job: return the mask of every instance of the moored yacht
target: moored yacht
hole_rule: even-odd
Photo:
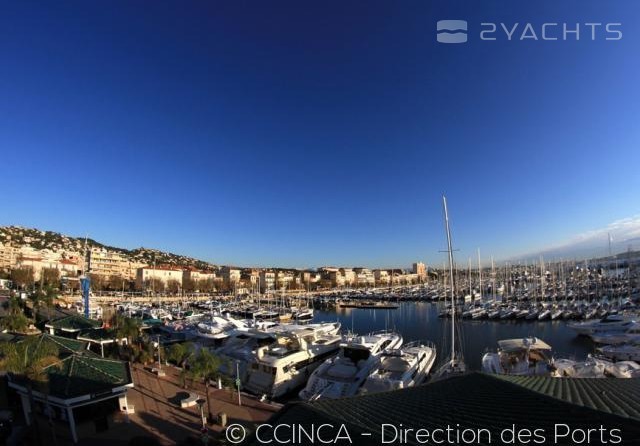
[[[320,398],[336,398],[355,395],[371,372],[378,366],[381,355],[385,352],[400,348],[402,344],[402,338],[399,334],[390,332],[381,332],[362,336],[355,336],[341,346],[338,356],[327,360],[316,369],[310,377],[305,388],[299,394],[302,399],[313,400]]]
[[[418,341],[407,344],[400,349],[388,351],[381,354],[379,366],[368,376],[359,393],[366,394],[398,389],[406,388],[421,384],[427,377],[436,359],[436,347],[431,343],[424,343]]]
[[[453,253],[451,233],[449,223],[448,211],[446,198],[443,194],[443,206],[445,225],[447,240],[447,247],[449,266],[449,277],[451,285],[450,289],[451,309],[451,351],[448,358],[437,370],[434,374],[435,378],[442,379],[454,375],[464,374],[467,370],[463,356],[462,347],[458,348],[456,341],[456,334],[457,330],[456,323],[456,309],[455,286],[453,267]],[[459,340],[460,336],[458,336],[458,344]]]
[[[640,361],[640,345],[630,344],[625,344],[621,345],[608,345],[597,349],[601,354],[607,358],[617,361]]]
[[[311,373],[326,359],[337,354],[343,337],[336,334],[328,334],[313,327],[301,327],[278,335],[275,343],[257,349],[255,361],[251,365],[248,380],[245,386],[250,392],[259,395],[265,395],[271,398],[280,397],[303,385]]]
[[[551,347],[545,342],[532,336],[531,338],[502,340],[498,342],[499,347],[497,352],[489,352],[484,355],[482,359],[482,370],[487,373],[497,374],[518,375],[534,376],[539,375],[550,375],[552,359],[550,355]]]
[[[551,373],[551,377],[562,378],[605,378],[605,366],[604,362],[589,355],[585,361],[577,361],[569,359],[557,359],[553,361],[553,369]]]
[[[597,333],[617,332],[624,331],[629,325],[629,320],[622,315],[618,314],[610,314],[598,320],[568,324],[567,326],[575,331],[580,335],[591,335]]]
[[[614,345],[628,343],[640,343],[640,323],[634,321],[630,321],[629,324],[625,330],[620,332],[616,331],[612,332],[598,333],[593,334],[590,336],[594,342],[607,345]]]

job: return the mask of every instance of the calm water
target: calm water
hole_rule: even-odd
[[[414,340],[430,340],[437,346],[438,363],[446,358],[450,350],[449,336],[451,329],[450,320],[437,318],[441,304],[422,302],[403,302],[397,310],[351,309],[347,308],[327,311],[315,310],[314,322],[329,321],[341,321],[343,330],[351,330],[360,334],[387,329],[394,329],[401,333],[405,343]],[[585,358],[587,354],[593,352],[593,344],[588,338],[576,336],[575,332],[567,327],[564,321],[484,321],[463,320],[458,322],[462,330],[463,348],[466,364],[474,370],[479,370],[481,366],[481,357],[487,349],[497,349],[497,340],[535,336],[552,345],[555,357]]]

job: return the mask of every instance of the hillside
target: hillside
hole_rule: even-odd
[[[85,237],[73,237],[50,231],[44,231],[32,228],[25,228],[17,226],[5,226],[0,228],[0,243],[5,244],[10,243],[14,246],[28,246],[40,250],[47,249],[55,252],[63,251],[83,253],[85,245]],[[123,248],[106,245],[90,238],[86,238],[87,248],[100,248],[119,253],[134,262],[152,264],[155,259],[156,264],[171,265],[183,267],[194,267],[200,269],[213,269],[215,265],[195,258],[143,247],[130,250]]]

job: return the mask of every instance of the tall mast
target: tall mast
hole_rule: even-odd
[[[446,198],[443,194],[443,205],[445,217],[445,222],[447,238],[449,266],[449,274],[451,286],[451,297],[452,307],[451,311],[452,319],[451,330],[451,337],[452,341],[451,346],[451,363],[453,364],[455,360],[455,311],[456,313],[455,304],[455,289],[453,271],[453,259],[452,246],[447,205]]]

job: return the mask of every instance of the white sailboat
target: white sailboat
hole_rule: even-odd
[[[455,286],[453,268],[453,254],[450,227],[449,224],[448,211],[446,198],[443,194],[443,204],[447,242],[447,247],[449,262],[449,275],[451,286],[450,290],[451,304],[451,353],[449,358],[436,372],[434,378],[443,378],[450,375],[461,374],[466,372],[466,365],[463,358],[462,351],[456,352],[456,329],[455,325],[456,315]]]

